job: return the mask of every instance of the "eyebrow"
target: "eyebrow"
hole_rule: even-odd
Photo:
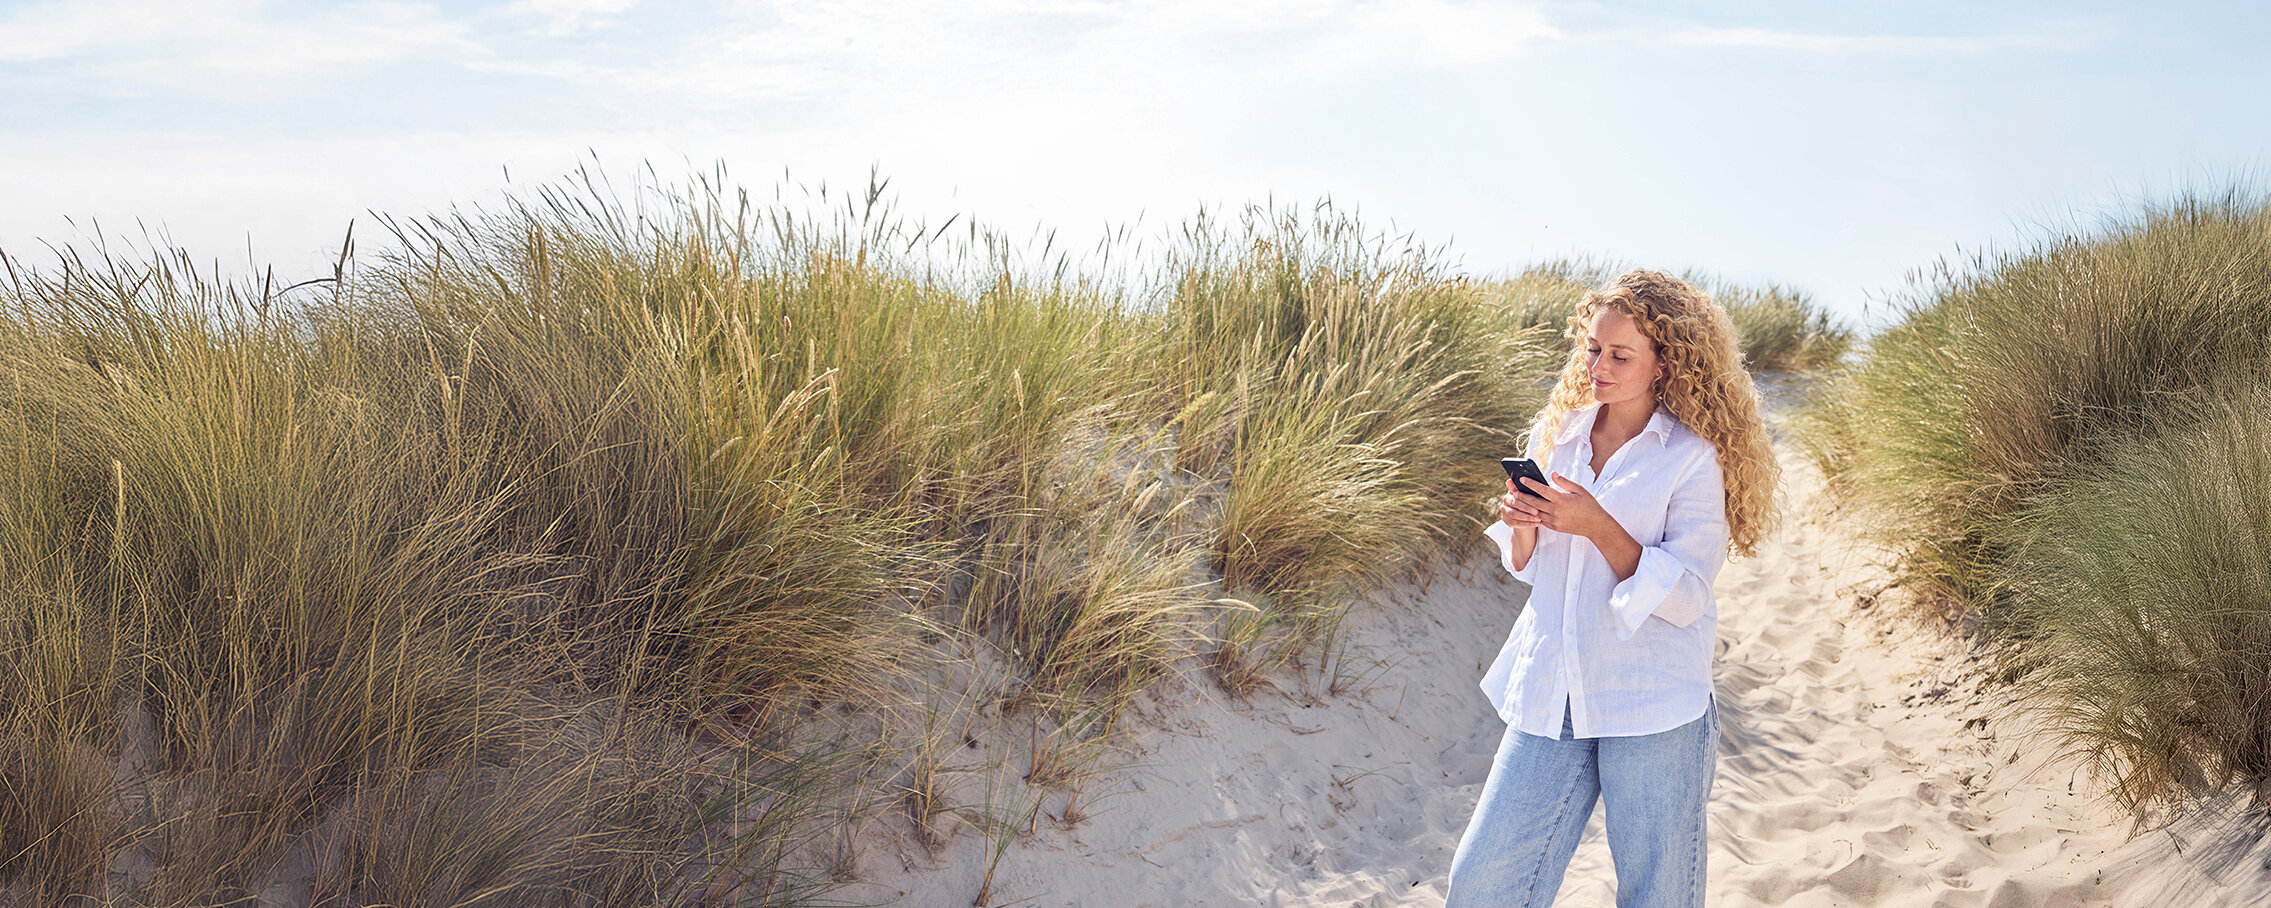
[[[1636,350],[1636,347],[1619,343],[1611,343],[1609,344],[1603,344],[1603,346],[1613,349]],[[1588,337],[1588,341],[1595,344],[1601,344],[1600,339]]]

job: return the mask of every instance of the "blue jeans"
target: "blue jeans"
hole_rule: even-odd
[[[1705,807],[1714,776],[1718,731],[1715,703],[1698,719],[1662,733],[1629,737],[1575,738],[1567,717],[1558,739],[1533,736],[1508,727],[1472,817],[1452,860],[1446,908],[1544,907],[1552,902],[1598,796],[1606,804],[1606,831],[1616,875],[1618,908],[1688,908],[1703,905],[1706,870]]]

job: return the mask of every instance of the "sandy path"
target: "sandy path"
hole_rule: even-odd
[[[1962,644],[1856,608],[1856,594],[1881,586],[1861,555],[1845,545],[1816,509],[1818,482],[1810,469],[1785,456],[1791,489],[1785,526],[1755,557],[1730,564],[1718,582],[1722,620],[1716,678],[1724,738],[1711,811],[1713,905],[2007,906],[2118,903],[2098,873],[2123,837],[2115,819],[2070,771],[2047,767],[1999,737],[1976,693],[1978,667]],[[1591,839],[1581,851],[1593,872],[1571,875],[1561,905],[1613,904],[1606,844]]]
[[[1731,563],[1718,581],[1721,621],[1717,679],[1723,738],[1712,806],[1711,905],[2032,907],[2037,906],[2271,904],[2271,849],[2243,840],[2213,876],[2167,831],[2129,840],[2127,821],[2095,797],[2086,777],[2046,759],[2048,748],[2013,720],[1991,719],[1975,661],[1960,643],[1857,606],[1856,595],[1880,585],[1873,570],[1818,510],[1818,477],[1789,454],[1789,518],[1756,558]],[[1390,589],[1353,615],[1337,694],[1281,678],[1279,692],[1227,703],[1206,683],[1166,684],[1132,716],[1128,763],[1094,779],[1068,822],[1062,795],[1043,798],[1030,834],[1013,840],[995,870],[987,905],[1441,905],[1447,865],[1503,730],[1473,685],[1508,629],[1525,590],[1497,569],[1479,538],[1475,555],[1419,584]],[[868,835],[858,866],[872,882],[849,895],[912,905],[970,905],[979,892],[992,844],[965,834],[935,853],[910,848],[904,836]],[[1613,905],[1613,874],[1597,811],[1556,905]]]

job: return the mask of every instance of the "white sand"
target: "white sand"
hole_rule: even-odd
[[[2217,853],[2164,830],[2129,840],[2129,822],[2017,719],[1995,719],[1966,645],[1855,605],[1881,582],[1817,508],[1818,477],[1789,454],[1791,518],[1756,558],[1731,563],[1718,582],[1721,620],[1717,680],[1724,740],[1710,809],[1712,905],[1895,906],[2243,905],[2271,903],[2271,876],[2262,842],[2188,832],[2233,847]],[[1348,621],[1352,652],[1341,672],[1354,688],[1330,695],[1281,677],[1279,691],[1232,703],[1202,679],[1167,683],[1126,720],[1126,763],[1089,780],[1072,822],[1062,822],[1066,797],[1044,796],[1030,833],[1007,838],[985,905],[1440,905],[1447,866],[1503,730],[1474,685],[1509,628],[1526,590],[1499,571],[1478,534],[1473,556],[1418,583],[1385,591]],[[867,829],[855,847],[864,883],[843,896],[921,906],[973,905],[996,843],[967,829],[933,854],[914,843],[899,823]],[[1565,906],[1613,905],[1614,876],[1596,812],[1556,903]],[[974,769],[956,791],[979,801]]]

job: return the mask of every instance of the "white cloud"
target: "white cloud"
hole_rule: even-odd
[[[636,4],[638,0],[514,0],[507,9],[511,12],[541,20],[545,34],[556,36],[572,35],[603,25]]]
[[[1848,35],[1792,32],[1755,28],[1720,28],[1698,27],[1672,32],[1660,40],[1678,46],[1770,49],[1829,56],[1879,55],[1892,56],[1985,55],[2009,51],[2082,50],[2094,43],[2090,35],[2072,28],[2038,33],[2015,33],[1991,35]]]
[[[262,0],[214,0],[192,4],[159,0],[99,0],[85,3],[50,3],[24,7],[0,21],[0,61],[59,69],[72,80],[114,94],[189,94],[244,99],[302,92],[377,65],[424,55],[459,55],[479,52],[464,28],[427,3],[364,0],[306,15]]]
[[[819,98],[841,105],[1035,87],[1097,86],[1165,91],[1182,86],[1218,87],[1251,78],[1294,81],[1360,78],[1364,73],[1485,63],[1513,56],[1561,34],[1532,3],[1464,3],[1457,0],[1134,0],[1128,3],[1087,0],[748,0],[727,5],[707,26],[661,46],[621,47],[602,57],[581,48],[472,62],[476,68],[559,79],[644,107],[738,109],[753,101]],[[520,6],[555,5],[565,17],[624,0],[523,0]]]
[[[1340,33],[1342,39],[1412,51],[1441,62],[1479,62],[1511,57],[1532,43],[1562,37],[1537,9],[1517,4],[1454,3],[1447,0],[1399,0],[1395,2],[1365,4],[1352,11]]]

